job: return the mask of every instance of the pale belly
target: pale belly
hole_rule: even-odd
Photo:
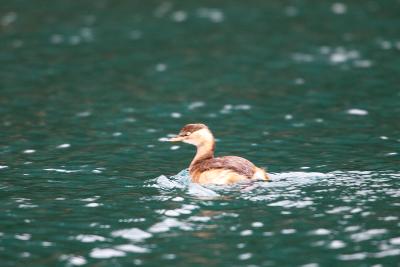
[[[268,180],[268,177],[264,170],[256,167],[253,177],[249,178],[245,176],[239,174],[231,170],[224,169],[220,169],[210,170],[200,173],[196,173],[192,174],[192,181],[196,183],[205,184],[221,184],[219,185],[228,184],[232,184],[243,181],[253,180]]]

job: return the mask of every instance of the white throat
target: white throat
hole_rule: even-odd
[[[211,132],[207,129],[202,129],[195,132],[187,139],[183,141],[183,142],[194,145],[198,147],[203,146],[209,144],[213,144],[214,140],[214,138]]]

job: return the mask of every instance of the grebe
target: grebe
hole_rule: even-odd
[[[188,124],[182,128],[179,134],[172,138],[167,141],[176,142],[180,141],[197,146],[197,152],[189,167],[189,170],[192,182],[203,184],[230,184],[242,181],[251,180],[269,180],[267,173],[261,168],[256,167],[253,163],[243,158],[235,156],[214,157],[215,144],[215,140],[213,135],[207,126],[203,124],[198,123],[196,124]]]

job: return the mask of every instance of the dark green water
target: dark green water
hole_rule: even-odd
[[[0,266],[302,266],[399,266],[400,258],[400,122],[400,2],[393,0],[331,2],[327,1],[121,1],[34,1],[2,0],[0,8]],[[158,141],[190,122],[203,122],[209,125],[218,139],[217,154],[244,156],[273,173],[271,183],[224,187],[203,187],[188,183],[185,170],[194,154],[194,147],[172,145]]]

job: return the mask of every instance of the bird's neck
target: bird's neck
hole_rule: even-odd
[[[210,159],[214,157],[215,143],[215,141],[213,140],[208,140],[204,142],[197,146],[197,151],[195,156],[190,165],[190,168],[194,166],[195,164],[200,162],[204,160]]]

